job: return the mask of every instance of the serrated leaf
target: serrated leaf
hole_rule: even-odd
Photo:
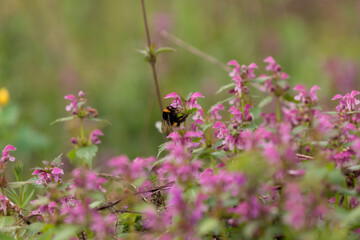
[[[162,47],[158,48],[155,52],[155,55],[157,55],[161,53],[174,52],[176,51],[176,49],[169,47]]]
[[[283,99],[289,102],[298,103],[300,102],[296,100],[295,100],[293,96],[289,94],[285,94],[283,97]]]
[[[219,228],[220,224],[218,219],[214,218],[206,218],[201,222],[199,226],[199,230],[198,230],[201,235],[211,233],[211,232],[215,233],[219,231]]]
[[[70,116],[57,119],[54,121],[49,124],[52,125],[56,123],[70,121],[74,119],[75,119],[75,115]]]
[[[262,112],[262,109],[259,107],[254,107],[249,110],[249,111],[251,115],[252,115],[254,120],[259,118]]]
[[[162,158],[156,161],[152,164],[152,168],[164,162],[167,158],[165,157],[163,158]]]
[[[52,163],[55,163],[57,167],[59,167],[62,159],[62,155],[64,155],[62,153],[60,154],[52,160]]]
[[[183,115],[188,115],[199,110],[198,108],[192,108],[187,110],[183,112],[181,113],[183,114],[178,114],[178,117],[181,117]]]
[[[215,94],[218,94],[224,91],[225,90],[232,88],[236,87],[235,86],[235,83],[230,83],[228,84],[223,86],[219,88]]]
[[[221,139],[219,140],[212,145],[211,148],[214,149],[215,149],[221,146],[222,144],[223,146],[223,141],[225,140]]]
[[[301,125],[299,126],[298,126],[293,129],[292,128],[291,134],[294,136],[304,131],[308,131],[310,129],[308,128],[310,127]]]
[[[204,133],[208,128],[213,126],[213,123],[207,123],[209,124],[204,124],[200,125],[200,128]]]
[[[162,143],[164,144],[160,144],[158,148],[158,150],[157,157],[156,157],[157,159],[160,155],[165,149],[166,143]]]
[[[259,108],[262,108],[272,102],[273,98],[273,96],[268,96],[266,97],[261,101],[260,102],[258,105]]]
[[[70,160],[71,163],[73,163],[73,161],[76,156],[76,150],[77,150],[75,147],[74,149],[70,151],[67,155],[67,156]]]
[[[92,121],[103,123],[104,123],[111,126],[112,125],[111,122],[105,119],[91,117],[87,118]]]
[[[95,157],[98,150],[98,147],[95,145],[91,145],[86,147],[81,147],[76,150],[76,156],[84,160],[87,165],[91,168],[92,164],[92,161],[94,157]]]
[[[222,158],[226,156],[226,152],[222,150],[220,151],[216,151],[210,154],[216,158]]]

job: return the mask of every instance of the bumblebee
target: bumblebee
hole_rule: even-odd
[[[171,129],[174,127],[179,127],[181,123],[185,122],[185,121],[189,114],[184,114],[177,108],[175,108],[170,105],[163,110],[162,115],[163,119],[162,122],[162,126],[161,128],[163,133],[166,135],[167,135],[174,130]]]

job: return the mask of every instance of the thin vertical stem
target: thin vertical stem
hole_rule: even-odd
[[[277,112],[276,110],[277,121],[280,122],[281,120],[281,106],[279,97],[276,97]]]
[[[146,34],[148,49],[150,55],[149,62],[151,66],[154,81],[157,95],[158,102],[159,104],[160,110],[162,113],[163,107],[161,97],[160,89],[159,87],[157,74],[156,69],[156,57],[153,52],[151,39],[150,37],[150,33],[148,25],[147,17],[146,12],[144,0],[141,0],[142,7],[142,11],[144,22]]]
[[[80,118],[80,137],[82,142],[84,138],[84,129],[83,122],[83,118]]]

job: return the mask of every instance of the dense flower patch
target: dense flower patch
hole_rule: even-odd
[[[197,91],[184,98],[175,93],[168,94],[164,99],[173,99],[169,106],[176,110],[177,117],[188,118],[178,126],[166,127],[167,141],[160,145],[158,157],[139,157],[131,160],[125,155],[115,156],[107,161],[109,173],[100,173],[93,169],[91,164],[94,159],[103,134],[99,129],[84,129],[83,121],[100,121],[96,110],[88,106],[84,92],[64,97],[71,102],[65,109],[73,115],[55,121],[79,121],[79,135],[71,139],[74,148],[66,155],[75,168],[65,180],[61,155],[31,172],[34,178],[24,181],[21,176],[21,166],[17,165],[14,170],[17,181],[8,183],[4,173],[9,174],[8,160],[14,162],[15,147],[7,145],[2,152],[0,167],[1,181],[0,212],[3,225],[1,239],[59,239],[243,239],[357,239],[360,231],[360,218],[358,178],[360,174],[359,104],[358,91],[335,95],[332,100],[339,102],[335,112],[323,111],[318,104],[317,91],[321,88],[314,86],[309,90],[301,85],[294,86],[294,95],[287,81],[289,77],[271,56],[263,60],[267,65],[264,74],[257,76],[258,66],[254,63],[244,66],[233,60],[227,64],[234,67],[229,76],[233,81],[218,91],[228,91],[229,97],[205,111],[200,104],[204,96]],[[275,105],[273,113],[267,109],[271,103]],[[253,97],[261,91],[261,99]]]

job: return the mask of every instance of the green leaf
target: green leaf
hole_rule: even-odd
[[[52,160],[52,163],[55,163],[57,167],[59,167],[61,162],[62,156],[63,154],[62,153],[60,154],[55,158]]]
[[[258,119],[260,116],[262,112],[262,109],[259,107],[254,107],[249,110],[249,111],[251,115],[252,115],[254,120]]]
[[[209,124],[204,124],[200,125],[200,128],[204,133],[208,128],[213,126],[213,123],[207,123]]]
[[[338,112],[334,111],[327,111],[329,112],[324,112],[325,114],[334,115],[338,115]]]
[[[165,149],[166,143],[164,143],[160,145],[159,144],[157,156],[156,158],[160,158],[159,157],[161,154]]]
[[[222,144],[223,146],[223,141],[225,140],[221,139],[219,140],[212,145],[211,148],[214,149],[215,149],[221,146]]]
[[[70,121],[74,119],[75,119],[75,115],[70,116],[57,119],[54,121],[49,124],[52,125],[56,123]]]
[[[75,147],[74,149],[69,152],[68,152],[67,156],[70,160],[70,161],[72,164],[75,157],[76,157],[76,153],[77,149]]]
[[[105,119],[91,117],[87,118],[91,121],[103,123],[111,126],[112,125],[111,122]]]
[[[5,227],[12,226],[15,222],[15,218],[11,216],[1,216],[0,219],[0,229],[4,228]]]
[[[268,96],[266,97],[261,101],[260,102],[258,105],[259,108],[262,108],[272,102],[273,98],[273,96]]]
[[[3,240],[16,240],[10,236],[0,232],[0,239]]]
[[[57,227],[56,226],[54,233],[54,238],[53,236],[52,240],[67,240],[71,238],[72,237],[76,236],[76,232],[80,230],[80,226],[76,225],[65,225]]]
[[[283,97],[283,99],[289,102],[298,103],[300,102],[296,100],[295,100],[293,96],[289,94],[285,94]]]
[[[193,108],[189,109],[185,111],[180,114],[178,114],[178,117],[181,117],[181,115],[188,115],[192,113],[198,111],[196,110],[200,110],[197,108]]]
[[[169,47],[162,47],[158,48],[155,52],[155,55],[157,55],[161,53],[174,52],[176,51],[176,49]]]
[[[55,230],[52,224],[50,227],[49,225],[45,225],[45,227],[43,227],[47,230],[43,232],[38,239],[39,240],[51,240],[54,233],[54,229]]]
[[[84,160],[87,165],[91,168],[92,164],[92,161],[94,157],[95,157],[98,150],[98,147],[95,145],[90,145],[90,146],[78,148],[76,151],[76,156]]]
[[[220,151],[216,151],[210,154],[212,155],[216,158],[222,158],[226,156],[226,152],[222,150]]]
[[[216,233],[220,230],[219,229],[220,224],[218,219],[214,218],[206,218],[201,222],[199,226],[199,230],[198,230],[201,235],[207,234],[210,233]]]
[[[228,84],[223,86],[219,88],[215,94],[218,94],[224,91],[225,90],[230,89],[235,87],[235,83],[230,83]]]
[[[45,224],[44,223],[36,222],[34,223],[33,223],[29,226],[28,226],[25,234],[24,239],[31,239],[35,236],[38,235],[38,234],[43,228]]]
[[[163,158],[162,158],[156,161],[152,164],[152,168],[164,162],[167,158],[165,157]]]
[[[11,188],[18,188],[28,184],[32,184],[32,182],[28,181],[23,181],[19,182],[12,182],[8,183],[8,187]]]
[[[304,131],[308,131],[309,129],[309,127],[308,126],[300,125],[298,126],[293,129],[292,128],[291,134],[294,136]]]
[[[17,181],[22,181],[23,173],[23,166],[22,162],[20,162],[16,164],[13,169],[15,176]]]
[[[24,191],[27,195],[28,196],[24,195],[23,200],[23,206],[20,206],[23,208],[27,206],[30,202],[31,201],[34,194],[35,194],[35,190],[33,188],[29,194],[28,195],[26,190],[26,192]]]

